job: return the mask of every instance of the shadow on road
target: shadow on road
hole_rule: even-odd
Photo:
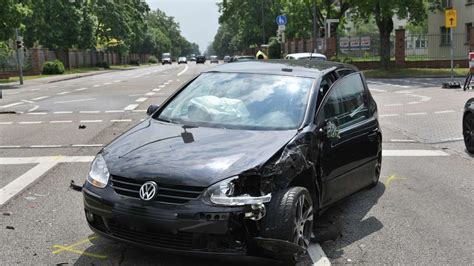
[[[331,207],[316,220],[318,236],[316,240],[320,243],[329,258],[334,259],[340,258],[343,254],[343,248],[382,229],[383,225],[376,217],[372,216],[366,217],[373,206],[377,204],[378,200],[385,192],[385,185],[380,182],[375,188],[363,190],[345,199]]]

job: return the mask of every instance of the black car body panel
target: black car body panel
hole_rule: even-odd
[[[208,70],[207,73],[244,73],[304,77],[314,79],[304,120],[297,130],[248,130],[185,126],[155,119],[157,114],[182,91],[186,89],[187,83],[164,102],[153,115],[116,139],[100,152],[104,158],[111,176],[108,185],[102,189],[93,186],[86,181],[83,192],[86,216],[94,215],[92,221],[88,219],[90,227],[95,231],[110,238],[161,249],[176,251],[233,254],[247,254],[250,246],[266,243],[267,249],[273,245],[266,241],[256,240],[260,230],[268,230],[259,221],[244,218],[252,206],[217,206],[203,200],[203,194],[211,185],[236,175],[251,180],[258,180],[262,193],[273,193],[292,186],[304,186],[314,197],[315,209],[320,210],[341,199],[373,183],[373,172],[381,147],[382,135],[377,116],[377,108],[365,82],[361,82],[367,118],[341,129],[337,138],[329,138],[321,133],[327,124],[320,107],[328,102],[329,96],[343,78],[363,77],[354,67],[338,63],[326,62],[297,62],[281,60],[268,62],[244,62],[222,65]],[[141,185],[151,180],[158,184],[158,197],[151,201],[143,201],[138,196]],[[322,94],[322,79],[331,76],[335,83]]]

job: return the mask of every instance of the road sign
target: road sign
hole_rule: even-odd
[[[277,25],[285,25],[287,24],[287,20],[286,16],[282,15],[278,15],[280,16],[277,16],[276,21]]]
[[[457,13],[455,9],[447,9],[445,12],[445,27],[448,28],[456,28],[457,26]]]
[[[286,27],[285,25],[279,25],[278,28],[279,31],[284,31]]]

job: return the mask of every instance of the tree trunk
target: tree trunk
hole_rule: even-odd
[[[393,21],[391,16],[384,16],[380,10],[380,6],[378,3],[375,7],[375,20],[379,30],[380,44],[379,52],[380,56],[380,62],[383,69],[390,69],[390,52],[391,48],[390,39],[390,35],[394,28]]]

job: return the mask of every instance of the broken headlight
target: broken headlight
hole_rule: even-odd
[[[104,159],[102,155],[98,154],[92,163],[90,171],[87,178],[87,181],[92,185],[99,188],[103,188],[107,185],[109,178],[110,175]]]
[[[244,182],[241,178],[237,177],[231,177],[215,184],[209,187],[204,193],[204,200],[216,205],[233,206],[240,206],[256,204],[261,204],[269,202],[271,199],[271,193],[264,195],[260,192],[256,192],[255,188],[250,188],[252,184],[243,184],[246,183],[251,183],[249,182]]]

